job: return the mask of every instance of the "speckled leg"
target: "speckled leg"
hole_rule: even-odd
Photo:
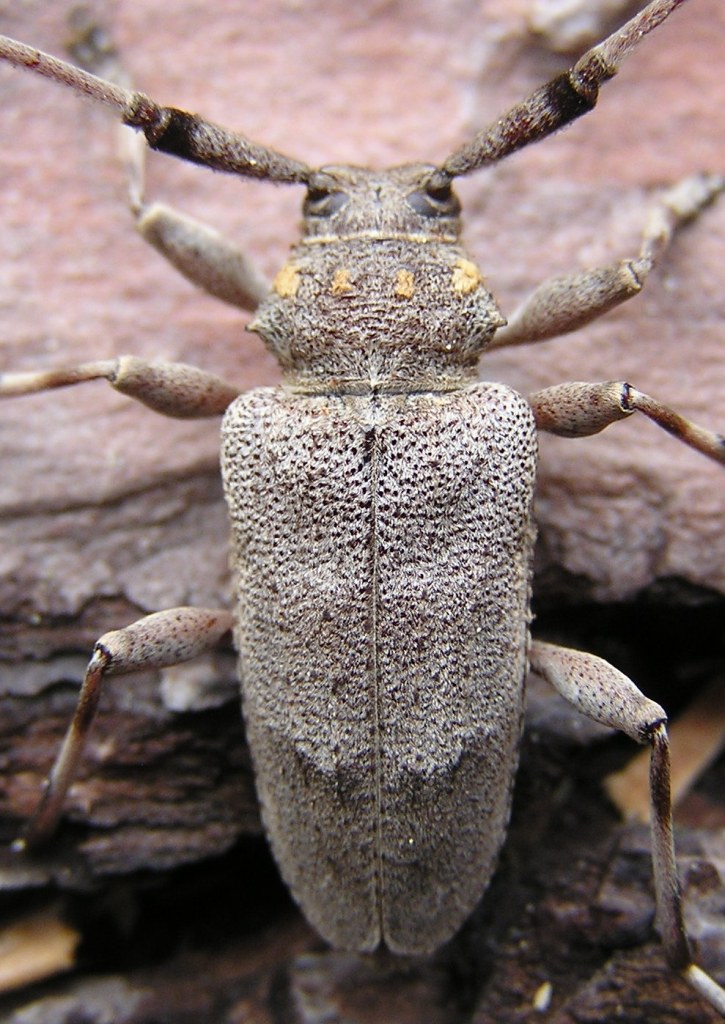
[[[684,443],[720,463],[725,464],[725,438],[692,422],[673,410],[623,381],[611,381],[602,383],[570,382],[561,384],[536,392],[529,396],[538,429],[564,437],[582,437],[597,433],[607,426],[636,412],[642,413]]]
[[[605,661],[593,655],[542,642],[534,641],[530,653],[530,668],[547,681],[578,710],[595,721],[622,731],[639,743],[649,743],[651,748],[650,777],[652,848],[658,923],[668,963],[720,1012],[725,1014],[725,991],[708,975],[693,963],[683,921],[680,887],[677,876],[673,837],[670,789],[670,756],[665,713],[661,707],[645,697],[627,677]]]
[[[221,415],[238,395],[240,391],[214,375],[182,363],[150,363],[133,356],[122,356],[115,359],[89,362],[72,367],[36,372],[0,373],[0,398],[30,394],[99,379],[107,380],[116,390],[146,405],[158,413],[175,418],[199,418]]]
[[[213,229],[162,203],[146,203],[145,198],[145,165],[148,148],[144,137],[129,128],[121,126],[118,130],[119,153],[127,175],[129,206],[135,218],[138,231],[155,249],[192,283],[214,296],[234,306],[253,311],[267,294],[270,286],[238,248]],[[78,66],[129,90],[133,87],[130,77],[120,63],[118,52],[105,34],[84,10],[78,10],[72,18],[71,54]]]
[[[232,626],[232,615],[224,610],[181,607],[148,615],[125,628],[104,634],[96,643],[83,680],[75,712],[58,755],[44,786],[43,795],[23,838],[16,841],[13,848],[20,850],[40,845],[54,831],[61,813],[64,797],[70,785],[98,704],[102,682],[105,676],[125,674],[142,669],[163,668],[189,660],[213,647]]]
[[[182,274],[194,284],[215,297],[236,307],[251,311],[255,310],[269,291],[269,284],[255,269],[247,258],[236,246],[213,229],[163,203],[155,202],[149,204],[142,203],[136,210],[136,226],[142,237]]]
[[[699,174],[685,179],[664,193],[651,210],[645,224],[639,254],[633,259],[626,259],[590,270],[549,279],[537,288],[510,317],[507,326],[498,330],[490,348],[541,341],[574,331],[640,292],[649,274],[671,242],[677,230],[700,214],[725,188],[725,175]]]

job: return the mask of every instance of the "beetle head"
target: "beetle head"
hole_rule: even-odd
[[[380,172],[353,166],[327,166],[311,173],[307,183],[307,192],[303,206],[304,223],[303,234],[305,238],[336,239],[360,237],[407,238],[456,241],[460,233],[460,203],[450,187],[450,181],[432,166],[425,164],[407,164]]]

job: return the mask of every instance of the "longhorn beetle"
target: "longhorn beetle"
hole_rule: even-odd
[[[43,843],[56,826],[106,675],[179,663],[212,647],[231,627],[239,655],[244,714],[265,828],[284,879],[313,926],[333,945],[358,951],[431,952],[460,928],[490,879],[506,829],[521,730],[524,679],[528,664],[582,712],[651,746],[652,835],[658,921],[667,961],[725,1016],[725,990],[693,963],[683,923],[673,850],[666,713],[599,657],[529,639],[536,429],[573,437],[591,435],[638,410],[707,457],[725,464],[725,441],[624,382],[559,384],[524,398],[504,385],[478,382],[478,358],[489,347],[542,340],[580,327],[638,291],[675,231],[725,188],[725,177],[700,175],[666,192],[634,259],[545,282],[507,323],[460,241],[460,205],[451,182],[555,131],[593,107],[599,91],[640,39],[667,18],[683,0],[656,0],[560,75],[438,164],[407,164],[380,172],[352,165],[314,168],[191,114],[155,104],[151,99],[2,36],[0,55],[110,106],[155,149],[232,174],[306,186],[303,235],[268,291],[235,248],[170,208],[144,202],[142,149],[130,147],[130,198],[140,232],[192,281],[255,315],[249,327],[260,335],[282,366],[283,384],[242,394],[227,382],[182,363],[151,364],[130,355],[51,371],[7,374],[0,380],[0,396],[21,395],[96,379],[170,417],[222,415],[222,471],[232,530],[232,563],[237,591],[235,611],[183,607],[162,611],[99,638],[91,657],[71,724],[19,851]]]

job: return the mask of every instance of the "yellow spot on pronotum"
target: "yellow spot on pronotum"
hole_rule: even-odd
[[[342,268],[338,268],[333,275],[331,289],[333,295],[339,295],[344,294],[352,290],[352,284],[349,270]]]
[[[483,279],[476,265],[468,260],[461,258],[456,261],[454,266],[452,278],[453,290],[460,294],[467,294],[473,291],[481,284]]]
[[[273,282],[273,289],[281,298],[291,298],[295,296],[298,290],[300,282],[300,274],[298,268],[293,264],[287,263],[281,269],[276,276]]]
[[[399,297],[409,299],[413,297],[415,290],[415,282],[414,275],[409,270],[401,269],[396,274],[395,294]]]

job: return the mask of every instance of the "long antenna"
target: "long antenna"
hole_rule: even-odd
[[[495,163],[517,150],[549,135],[592,109],[597,101],[600,86],[616,75],[623,60],[646,35],[664,21],[684,0],[654,0],[649,5],[601,43],[585,53],[573,67],[536,91],[493,124],[484,129],[445,160],[438,172],[443,181],[472,172],[481,167]]]
[[[128,90],[36,49],[5,36],[0,36],[0,58],[16,66],[24,67],[115,109],[120,115],[123,123],[143,132],[151,148],[224,172],[287,183],[306,183],[312,173],[309,167],[268,147],[253,142],[241,134],[235,133],[195,115],[174,108],[160,106],[144,94]]]

